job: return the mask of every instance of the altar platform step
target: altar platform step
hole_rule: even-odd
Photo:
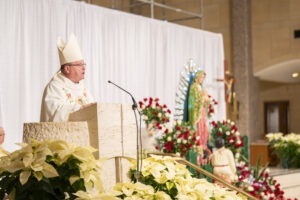
[[[300,199],[300,169],[292,169],[274,168],[270,168],[270,175],[274,177],[275,181],[276,179],[280,184],[282,189],[285,193],[285,197],[288,198],[296,198]]]

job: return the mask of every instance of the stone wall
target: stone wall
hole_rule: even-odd
[[[278,63],[294,59],[299,59],[300,55],[300,39],[294,39],[294,29],[300,29],[300,0],[265,0],[263,1],[251,1],[252,5],[252,13],[253,53],[253,68],[255,73]]]
[[[264,107],[263,109],[264,102],[277,101],[289,101],[289,128],[290,132],[299,133],[300,133],[300,84],[292,84],[290,85],[286,84],[286,85],[270,83],[265,83],[262,85],[262,89],[260,94],[261,102],[260,113],[262,120],[264,115],[263,111]],[[263,134],[264,130],[264,127],[262,127],[261,131]]]

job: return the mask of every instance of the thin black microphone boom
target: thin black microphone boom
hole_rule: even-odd
[[[141,159],[141,148],[142,150],[141,143],[142,145],[141,138],[141,114],[137,108],[137,104],[132,94],[118,85],[114,83],[109,80],[108,79],[108,83],[112,84],[125,92],[131,96],[133,102],[132,109],[134,113],[136,122],[137,134],[136,143],[137,141],[137,169],[135,173],[135,177],[137,181],[140,181],[141,175],[142,160]],[[139,114],[140,118],[140,124],[138,125],[137,117],[136,112],[136,110]]]
[[[108,83],[115,85],[117,87],[125,92],[131,96],[133,103],[132,107],[134,108],[132,109],[136,109],[137,108],[137,104],[136,101],[131,93],[124,89],[118,85],[114,83],[109,80],[108,79]]]

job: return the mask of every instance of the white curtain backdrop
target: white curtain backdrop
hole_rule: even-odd
[[[23,122],[39,122],[41,100],[44,87],[59,68],[59,63],[56,45],[57,36],[66,39],[72,31],[78,38],[87,64],[86,83],[95,98],[99,102],[131,103],[131,99],[128,95],[112,85],[107,83],[109,79],[133,93],[137,101],[145,97],[159,97],[161,102],[167,104],[174,112],[175,95],[179,80],[180,73],[190,58],[194,60],[198,67],[202,68],[208,73],[204,83],[208,91],[219,103],[215,119],[225,119],[224,84],[215,80],[223,77],[223,43],[221,34],[217,34],[164,22],[109,9],[69,0],[0,0],[0,24],[1,28],[0,37],[0,93],[2,102],[4,126],[6,130],[6,139],[4,147],[10,151],[18,147],[14,144],[22,141]]]

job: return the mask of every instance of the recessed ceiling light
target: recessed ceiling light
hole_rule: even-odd
[[[299,75],[299,73],[297,72],[293,73],[292,76],[293,78],[297,78]]]

